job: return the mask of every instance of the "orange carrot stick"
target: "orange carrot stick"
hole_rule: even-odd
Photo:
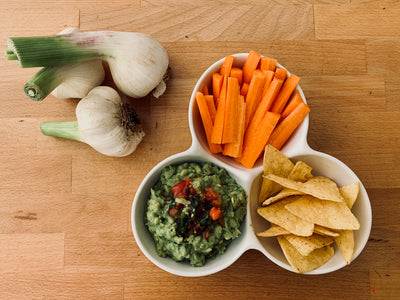
[[[242,165],[248,168],[252,168],[264,149],[266,144],[278,121],[279,121],[280,115],[272,112],[267,112],[257,128],[250,131],[250,128],[245,134],[243,144],[243,149],[242,154],[239,160]]]
[[[230,76],[233,77],[237,78],[239,83],[239,86],[241,86],[243,81],[243,73],[242,69],[241,69],[237,67],[232,67],[231,70]]]
[[[244,100],[244,96],[240,96],[239,110],[238,117],[239,122],[238,123],[238,128],[236,142],[230,143],[228,143],[224,145],[223,154],[229,156],[236,158],[240,157],[243,147],[243,142],[245,126],[245,120],[246,104]]]
[[[211,139],[212,143],[221,144],[222,142],[222,138],[224,122],[225,114],[226,98],[227,78],[228,78],[225,74],[224,79],[222,85],[220,94],[217,106],[217,110],[216,114],[215,121],[212,133],[212,137]]]
[[[212,143],[211,141],[211,137],[213,129],[213,125],[212,121],[204,95],[200,92],[196,92],[196,99],[201,117],[206,135],[207,140],[209,147],[211,153],[217,153],[222,152],[222,148],[221,145]]]
[[[202,89],[202,93],[205,95],[209,95],[208,86],[206,85],[204,85]]]
[[[240,88],[237,79],[232,77],[228,77],[227,93],[226,97],[225,112],[223,129],[222,142],[224,144],[229,143],[236,142],[238,127],[238,109],[240,97]]]
[[[288,102],[281,115],[280,121],[281,121],[289,115],[299,104],[303,102],[302,98],[299,91],[297,90],[295,90]]]
[[[279,124],[272,133],[267,143],[275,147],[276,149],[280,150],[295,130],[305,118],[310,111],[309,106],[303,102],[302,102],[283,120]]]
[[[241,95],[246,97],[247,93],[248,93],[249,85],[248,83],[243,83],[241,87],[240,93]]]
[[[291,74],[285,81],[278,95],[271,108],[271,112],[281,113],[283,110],[289,98],[293,92],[296,88],[300,80],[300,79],[297,75]]]
[[[262,71],[265,77],[265,81],[263,91],[262,97],[264,97],[268,89],[270,84],[271,84],[272,80],[274,77],[275,73],[273,71],[269,71],[269,70],[267,71]]]
[[[246,97],[246,116],[245,127],[246,129],[249,122],[253,116],[255,111],[259,104],[262,96],[265,79],[264,73],[259,70],[255,70],[254,73],[250,83],[248,91]]]
[[[261,55],[255,51],[251,50],[249,53],[248,57],[246,59],[242,69],[243,69],[243,82],[247,83],[249,84],[253,75],[253,74],[257,67],[260,60]]]
[[[284,80],[286,79],[287,71],[288,70],[278,67],[277,67],[275,71],[275,77],[279,79]]]
[[[276,67],[277,60],[272,58],[266,57],[261,57],[260,62],[260,69],[263,71],[275,71]]]
[[[226,76],[224,75],[230,76],[231,69],[233,64],[234,58],[233,56],[226,56],[224,60],[222,66],[221,64],[220,73],[221,75]]]
[[[271,83],[266,94],[262,99],[253,116],[249,121],[248,128],[252,127],[256,128],[258,127],[260,122],[264,117],[266,113],[270,108],[274,100],[278,94],[283,82],[282,80],[274,78]]]
[[[219,73],[213,73],[212,80],[212,86],[213,94],[217,105],[217,100],[218,100],[220,96],[220,92],[222,85],[224,77],[224,76]]]
[[[216,112],[215,104],[213,95],[204,95],[208,108],[213,124],[214,124],[215,120]]]

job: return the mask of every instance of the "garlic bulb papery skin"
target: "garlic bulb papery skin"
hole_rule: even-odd
[[[91,90],[86,97],[79,101],[76,109],[76,113],[80,136],[80,141],[87,143],[100,153],[109,156],[121,157],[126,156],[135,151],[138,145],[142,140],[145,134],[136,116],[136,112],[123,102],[120,96],[113,88],[105,86],[98,86]]]
[[[113,81],[119,90],[128,96],[135,98],[141,98],[147,95],[161,84],[163,88],[165,76],[168,70],[169,60],[168,53],[158,40],[150,35],[141,33],[110,31],[94,31],[90,32],[74,32],[69,35],[69,39],[73,40],[77,44],[85,44],[85,47],[91,49],[99,51],[104,55],[104,58],[108,63]],[[165,91],[165,87],[161,93],[156,93],[157,97]]]
[[[68,65],[63,65],[59,67],[64,72],[68,74],[68,75],[59,86],[54,89],[51,93],[54,97],[61,99],[76,98],[84,98],[93,88],[102,84],[105,77],[105,73],[102,60],[91,60],[89,61],[81,62]],[[77,28],[73,27],[68,27],[57,34],[59,35],[75,33],[81,31]]]

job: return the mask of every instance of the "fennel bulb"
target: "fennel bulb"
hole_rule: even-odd
[[[135,151],[145,134],[138,119],[135,111],[131,107],[124,103],[119,95],[113,88],[106,86],[98,86],[91,90],[88,95],[79,101],[76,110],[77,121],[63,122],[43,122],[40,127],[43,134],[50,136],[66,138],[83,142],[89,145],[102,154],[109,156],[121,157],[126,156]]]
[[[44,67],[31,78],[24,86],[24,91],[27,96],[33,100],[40,101],[46,98],[50,93],[57,98],[63,99],[72,98],[82,98],[86,96],[90,90],[102,83],[105,77],[105,73],[101,59],[88,61],[70,64],[48,67]],[[67,34],[75,32],[79,32],[79,29],[72,27],[68,27],[61,31],[58,35]]]
[[[166,75],[168,70],[169,58],[166,50],[156,39],[149,35],[141,33],[109,31],[92,31],[88,32],[74,32],[52,36],[30,37],[13,37],[7,39],[6,59],[11,60],[17,60],[21,67],[33,67],[54,66],[98,59],[108,61],[112,78],[117,87],[128,96],[135,98],[142,98],[154,90],[156,97],[164,92]]]

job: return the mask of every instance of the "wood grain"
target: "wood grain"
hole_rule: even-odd
[[[62,271],[64,267],[64,234],[60,233],[42,233],[30,233],[0,234],[0,245],[1,249],[0,260],[0,265],[8,267],[6,268],[1,268],[0,273],[7,273],[41,272],[52,271]]]
[[[359,4],[329,5],[314,5],[315,17],[315,35],[317,39],[328,39],[347,38],[351,39],[358,38],[381,38],[390,37],[394,38],[399,37],[400,20],[398,18],[400,11],[400,7],[398,3],[388,3],[377,1],[373,3]]]
[[[133,7],[110,9],[82,9],[80,13],[80,25],[83,30],[90,30],[96,28],[105,28],[115,30],[127,31],[134,30],[151,34],[162,42],[181,41],[211,41],[259,40],[268,35],[270,39],[279,39],[283,36],[287,39],[310,39],[314,38],[313,15],[313,7],[308,4],[293,6],[285,6],[271,2],[270,6],[244,5],[229,5],[217,3],[206,5],[195,5],[191,2],[184,5],[160,5],[138,8]],[[129,17],[135,14],[135,18]],[[164,26],[159,26],[160,22]]]
[[[0,1],[0,39],[4,48],[8,36],[26,36],[54,34],[69,26],[76,26],[83,30],[108,30],[139,31],[151,34],[165,46],[169,54],[171,71],[167,92],[160,98],[126,99],[137,111],[146,135],[136,151],[125,159],[102,156],[86,144],[42,135],[39,127],[43,121],[74,120],[77,99],[61,100],[50,96],[42,102],[33,102],[24,95],[22,87],[38,69],[22,69],[13,61],[0,60],[0,84],[2,95],[0,110],[0,263],[0,299],[159,299],[161,294],[164,299],[396,299],[400,294],[400,226],[398,220],[400,213],[400,140],[399,136],[400,118],[400,4],[394,0],[375,1],[369,0],[306,0],[249,1],[135,0],[107,1],[100,0],[32,1]],[[193,87],[201,74],[215,61],[227,55],[254,50],[276,59],[293,73],[301,77],[300,83],[311,109],[308,142],[312,148],[332,155],[347,164],[361,179],[370,197],[373,215],[373,225],[369,240],[364,250],[351,265],[332,273],[319,276],[301,276],[281,269],[257,250],[247,251],[230,267],[216,274],[200,278],[177,277],[158,268],[144,256],[133,237],[130,217],[132,201],[140,183],[153,166],[165,158],[188,149],[192,142],[188,121],[188,106]],[[113,85],[109,77],[104,83]]]

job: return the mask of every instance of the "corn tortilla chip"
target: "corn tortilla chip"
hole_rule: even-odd
[[[322,236],[317,234],[313,234],[312,236],[304,237],[298,236],[291,234],[287,235],[285,235],[285,237],[289,243],[290,243],[298,250],[301,255],[306,256],[316,249],[332,244],[334,241],[333,237]]]
[[[337,202],[321,200],[309,195],[303,195],[298,199],[285,205],[286,209],[293,214],[309,222],[333,229],[359,230],[360,224],[356,217],[352,213],[351,211],[344,202]]]
[[[314,223],[305,220],[301,218],[296,216],[288,211],[285,206],[298,199],[296,198],[302,196],[293,196],[291,197],[280,201],[268,206],[264,207],[260,207],[257,209],[257,213],[271,223],[273,223],[282,227],[289,231],[291,233],[301,236],[308,236],[312,235],[314,228]]]
[[[262,204],[262,206],[266,206],[273,203],[293,195],[301,195],[304,193],[292,189],[284,188],[277,194],[266,199]]]
[[[347,264],[350,264],[354,254],[354,234],[352,230],[343,230],[339,232],[339,236],[335,237],[335,241],[343,257]],[[351,209],[355,202],[358,196],[360,188],[359,182],[354,182],[354,183],[344,186],[340,188],[340,192],[344,199],[347,206]]]
[[[314,177],[313,176],[311,173],[312,169],[309,165],[301,161],[297,161],[293,168],[288,177],[288,179],[298,181],[304,182]]]
[[[298,273],[305,273],[316,269],[327,262],[334,254],[334,249],[331,245],[316,249],[308,255],[304,256],[299,253],[294,246],[291,245],[284,236],[278,236],[277,238],[285,256],[289,263],[294,269]]]
[[[359,182],[355,182],[342,187],[339,190],[347,206],[351,209],[353,206],[358,196],[360,190],[360,186]]]
[[[272,174],[265,176],[270,180],[274,181],[284,187],[296,190],[323,200],[326,200],[338,202],[343,202],[344,200],[340,193],[338,188],[335,182],[328,178],[319,176],[314,177],[305,182],[299,182],[295,181]]]
[[[339,233],[328,228],[318,225],[314,224],[314,233],[320,234],[320,235],[336,237],[339,236]]]
[[[354,254],[354,234],[352,230],[344,230],[339,233],[339,236],[334,238],[337,245],[345,260],[347,264],[350,264]]]
[[[284,228],[272,223],[271,224],[270,228],[262,232],[256,234],[257,236],[262,237],[272,237],[280,235],[290,234],[290,232],[285,229]]]
[[[259,205],[267,198],[277,193],[282,189],[281,185],[274,182],[265,177],[270,174],[273,174],[284,177],[288,177],[290,173],[294,166],[290,159],[288,158],[281,152],[272,146],[268,144],[265,148],[263,159],[263,175],[262,184],[259,196]]]

